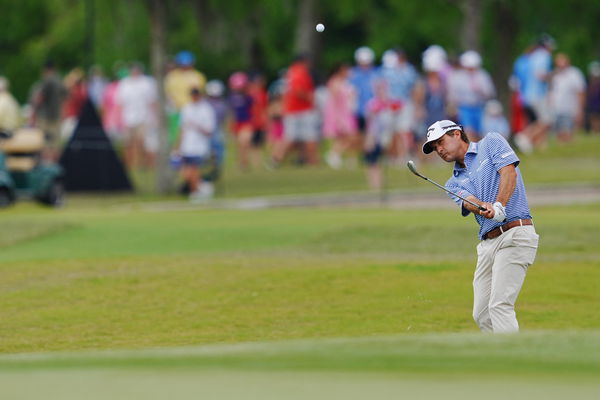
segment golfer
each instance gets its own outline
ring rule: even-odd
[[[478,259],[473,281],[474,295],[473,317],[481,331],[499,333],[518,332],[519,328],[514,307],[525,278],[527,269],[535,260],[539,238],[534,228],[519,167],[519,159],[507,142],[499,133],[488,133],[481,141],[470,143],[461,126],[449,120],[442,120],[434,123],[428,128],[426,141],[423,146],[423,153],[428,154],[434,151],[446,162],[454,162],[453,175],[445,185],[448,190],[484,207],[484,211],[451,195],[449,196],[460,206],[463,217],[473,212],[480,227],[477,251]]]

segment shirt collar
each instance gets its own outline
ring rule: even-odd
[[[477,154],[478,152],[478,143],[476,142],[470,142],[467,152],[468,153],[472,153]]]
[[[478,143],[476,142],[470,142],[466,154],[477,154],[478,152]],[[453,175],[457,178],[459,174],[467,168],[465,168],[461,167],[456,161],[454,165]]]

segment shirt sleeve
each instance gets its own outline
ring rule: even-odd
[[[210,104],[206,103],[203,107],[202,112],[202,118],[201,118],[204,130],[211,133],[215,131],[216,127],[216,116],[213,108]]]
[[[517,167],[520,161],[513,149],[510,146],[504,137],[496,132],[491,132],[486,135],[485,140],[486,148],[489,157],[494,166],[497,171],[506,166],[512,164],[516,165]]]
[[[454,176],[446,182],[445,186],[448,191],[455,193],[464,198],[466,198],[472,195],[464,186],[460,185],[460,183]],[[463,200],[452,194],[448,192],[448,196],[460,207],[462,216],[468,216],[471,212],[464,207],[463,206]]]
[[[575,86],[578,92],[584,92],[586,88],[586,84],[584,76],[580,70],[576,68],[574,68],[574,80]]]

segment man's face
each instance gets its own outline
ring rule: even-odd
[[[460,154],[462,138],[461,140],[460,135],[460,130],[456,130],[451,133],[445,134],[433,143],[432,146],[436,152],[444,161],[449,162],[455,161],[459,158]]]
[[[564,53],[560,53],[556,55],[555,60],[555,64],[558,69],[563,69],[568,67],[570,63],[568,56],[567,57]]]

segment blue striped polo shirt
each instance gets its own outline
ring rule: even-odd
[[[507,165],[514,164],[516,168],[517,180],[514,192],[505,206],[507,218],[505,222],[498,222],[476,214],[475,217],[480,226],[479,237],[482,241],[484,234],[497,227],[514,220],[531,218],[529,206],[523,181],[518,165],[520,160],[508,143],[499,133],[492,132],[487,134],[481,141],[470,143],[464,159],[465,168],[460,167],[456,162],[454,167],[453,175],[446,183],[446,189],[466,198],[471,195],[482,201],[488,202],[493,204],[496,200],[499,188],[500,180],[499,170]],[[461,208],[462,215],[467,216],[470,212],[462,207],[463,201],[455,196],[449,195]]]

